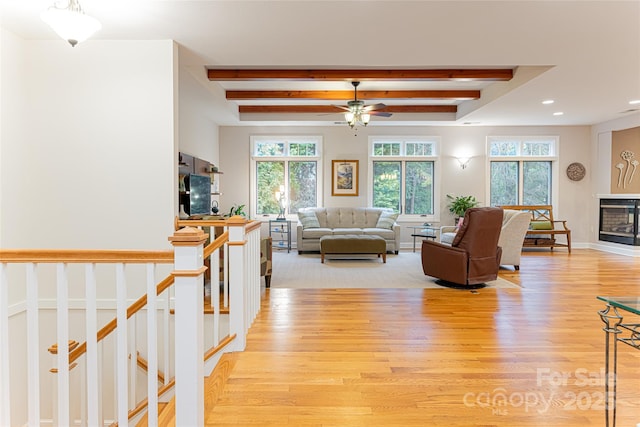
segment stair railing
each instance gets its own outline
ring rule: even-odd
[[[163,370],[165,382],[159,393],[166,393],[175,370],[176,425],[191,425],[194,416],[203,419],[203,387],[191,376],[209,373],[224,352],[244,350],[245,335],[259,308],[260,292],[259,259],[259,224],[234,217],[223,225],[229,230],[203,250],[204,233],[191,227],[178,230],[171,238],[175,251],[144,251],[0,250],[0,421],[0,425],[104,425],[114,421],[121,425],[131,425],[130,411],[138,399],[135,386],[129,380],[138,363],[137,330],[146,321],[147,396],[149,425],[158,425],[158,363],[165,362]],[[225,338],[213,340],[213,348],[205,353],[203,347],[202,273],[204,256],[210,255],[212,265],[220,260],[219,251],[227,246],[228,278],[230,309],[229,331]],[[56,374],[45,376],[49,369],[44,360],[47,346],[41,332],[52,329],[53,341],[66,343],[77,338],[96,337],[74,347],[56,345],[55,366]],[[105,308],[104,288],[107,282],[115,282],[116,318],[98,330],[99,310]],[[179,332],[169,339],[167,334],[158,339],[158,325],[166,330],[170,299],[170,285],[175,282],[175,330]],[[147,293],[128,307],[128,287],[143,279]],[[218,286],[211,286],[214,315],[220,316]],[[173,267],[171,274],[159,283],[154,279],[158,270]],[[108,372],[110,354],[105,347],[114,347],[113,372]],[[110,374],[116,379],[112,391],[104,388]],[[146,317],[137,320],[135,313],[147,306]],[[185,373],[178,367],[184,365],[197,368]],[[197,335],[187,331],[195,324],[200,331]],[[57,406],[51,409],[51,402],[41,400],[50,396]],[[139,265],[132,275],[130,265]],[[169,344],[175,344],[174,351],[169,351]],[[166,364],[171,357],[175,359],[171,365]],[[74,379],[70,371],[79,371]],[[210,360],[205,370],[205,357]]]

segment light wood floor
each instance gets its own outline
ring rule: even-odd
[[[604,426],[604,334],[598,313],[605,305],[595,298],[599,295],[640,295],[640,260],[589,250],[575,250],[569,255],[563,249],[550,252],[525,253],[520,272],[502,271],[501,276],[519,284],[521,289],[482,289],[475,292],[448,289],[342,290],[276,289],[266,291],[262,309],[249,334],[246,352],[237,353],[226,384],[214,408],[209,407],[204,417],[208,426],[516,426]],[[621,344],[618,359],[618,426],[636,426],[640,421],[640,352]]]

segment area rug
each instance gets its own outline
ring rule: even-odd
[[[359,259],[329,258],[322,265],[319,254],[305,254],[299,255],[295,252],[288,253],[276,251],[273,255],[273,270],[271,282],[271,288],[324,288],[328,289],[341,288],[405,288],[448,289],[436,283],[436,278],[423,275],[420,252],[401,252],[397,255],[387,254],[387,263],[383,263],[380,258],[373,256]],[[487,282],[486,288],[518,288],[517,285],[499,277],[496,281]]]

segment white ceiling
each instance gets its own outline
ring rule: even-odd
[[[351,90],[349,81],[339,82],[212,82],[206,81],[206,66],[234,68],[296,68],[309,69],[340,68],[427,69],[514,68],[514,78],[509,82],[362,82],[359,90],[481,89],[481,100],[458,102],[458,113],[453,115],[395,114],[390,118],[373,117],[371,125],[414,125],[471,123],[481,125],[588,125],[617,118],[640,111],[640,105],[630,105],[628,101],[640,99],[640,0],[616,1],[382,1],[291,0],[287,1],[81,0],[85,12],[101,21],[103,28],[92,39],[111,40],[139,40],[172,39],[185,48],[181,60],[208,85],[213,94],[224,90]],[[56,35],[39,18],[39,14],[52,4],[53,0],[0,0],[0,18],[3,28],[25,39],[57,39]],[[329,117],[311,114],[254,116],[250,122],[237,114],[237,105],[278,104],[264,101],[226,101],[232,106],[215,118],[222,125],[253,124],[312,124],[333,125],[342,118],[339,114]],[[397,100],[365,100],[369,103],[377,102],[411,104],[417,101]],[[544,99],[555,99],[554,105],[542,105]],[[451,102],[429,101],[431,105]],[[74,49],[90,48],[81,44]]]

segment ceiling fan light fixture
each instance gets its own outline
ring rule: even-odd
[[[346,122],[350,124],[354,122],[355,116],[356,115],[352,112],[346,112],[344,116],[345,116],[345,118]]]
[[[361,121],[365,127],[369,123],[371,116],[371,115],[367,113],[364,113],[360,115]]]
[[[65,6],[59,6],[60,2],[56,2],[41,14],[41,19],[46,23],[62,38],[71,44],[72,47],[86,40],[102,27],[100,22],[96,19],[90,16],[85,14],[77,0],[69,0]]]

